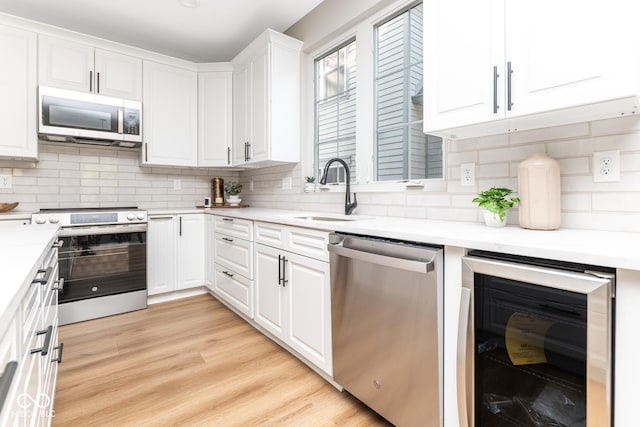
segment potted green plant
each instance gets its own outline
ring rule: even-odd
[[[316,180],[315,176],[306,176],[305,178],[304,191],[307,192],[314,192],[315,188],[315,180]]]
[[[514,204],[520,202],[520,198],[511,196],[513,190],[506,188],[499,188],[493,187],[482,192],[478,193],[478,197],[474,198],[472,202],[476,203],[481,207],[485,208],[484,217],[486,225],[496,227],[501,227],[506,225],[506,210],[513,208]]]
[[[224,184],[224,190],[227,195],[227,202],[232,206],[239,206],[241,200],[238,196],[241,192],[243,187],[241,183],[235,182],[229,182]]]

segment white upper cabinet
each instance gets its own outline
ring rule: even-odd
[[[64,39],[60,39],[40,34],[38,47],[39,67],[39,84],[49,86],[135,100],[140,100],[142,96],[142,59],[115,52],[95,48],[91,46]]]
[[[198,165],[211,167],[220,166],[230,166],[232,161],[231,147],[232,143],[232,71],[218,71],[216,72],[202,72],[198,74]]]
[[[425,3],[424,12],[425,43],[424,66],[424,132],[463,138],[593,120],[635,113],[638,106],[638,38],[633,32],[632,16],[637,8],[632,0],[617,0],[606,4],[606,10],[616,14],[615,19],[602,19],[603,3],[568,0],[562,2],[501,0],[436,0]]]
[[[271,30],[266,30],[232,61],[234,68],[234,134],[233,139],[234,165],[266,166],[299,161],[300,118],[299,75],[301,42]]]
[[[196,166],[198,161],[197,133],[198,79],[196,72],[161,63],[145,60],[143,68],[143,121],[144,143],[142,151],[142,163],[148,165],[185,166]]]
[[[0,135],[0,157],[31,159],[36,159],[38,154],[37,127],[37,37],[35,33],[7,26],[0,25],[0,57],[4,65],[0,67]]]

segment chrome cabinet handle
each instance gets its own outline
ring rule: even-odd
[[[457,360],[456,364],[457,376],[457,384],[459,424],[463,426],[469,425],[468,420],[468,416],[470,412],[468,407],[471,397],[467,395],[468,374],[467,369],[467,351],[470,316],[471,300],[471,290],[464,287],[461,290],[460,309],[458,326],[457,349]]]
[[[64,243],[64,241],[63,240],[59,240],[53,244],[52,247],[55,248],[59,248],[63,247]]]
[[[96,74],[96,93],[100,93],[100,74],[98,71]]]
[[[511,65],[511,61],[510,61],[508,62],[507,63],[507,110],[511,112],[513,104],[512,99],[512,76],[513,70]]]
[[[229,271],[222,271],[222,273],[231,278],[235,277],[234,276],[233,274],[228,272]]]
[[[229,166],[231,163],[231,149],[229,146],[227,149],[227,162]]]
[[[55,286],[51,289],[57,291],[58,291],[61,293],[65,292],[64,291],[64,283],[65,279],[64,278],[60,278],[54,282],[57,286]]]
[[[249,142],[247,142],[247,159],[245,160],[249,161],[251,158],[251,151],[250,153],[251,143]]]
[[[498,85],[498,79],[499,77],[498,70],[497,66],[494,66],[493,69],[493,113],[495,114],[497,113],[499,108],[498,103],[497,95]]]
[[[180,216],[179,219],[179,236],[182,236],[182,216]]]
[[[286,264],[288,261],[285,256],[282,256],[282,286],[285,287],[288,282],[288,279],[286,279]]]
[[[30,354],[32,354],[40,352],[42,356],[46,356],[48,353],[53,330],[53,326],[51,324],[46,330],[38,331],[37,330],[36,335],[40,335],[45,334],[44,342],[42,347],[30,350]]]
[[[10,389],[14,377],[17,370],[18,364],[16,361],[11,361],[6,364],[5,369],[0,379],[0,411],[1,411]]]
[[[223,240],[227,242],[232,242],[235,240],[226,237],[222,237],[222,241]]]
[[[223,221],[227,221],[232,222],[233,220],[233,218],[231,218],[223,217],[222,219]]]
[[[280,255],[278,255],[278,283],[279,285],[282,284],[282,256]]]
[[[90,69],[89,74],[90,74],[89,89],[90,92],[93,92],[93,71],[91,70]]]
[[[52,363],[56,363],[60,364],[62,361],[64,345],[64,343],[60,343],[60,345],[56,347],[54,347],[54,350],[58,350],[58,357],[54,359],[51,360]]]

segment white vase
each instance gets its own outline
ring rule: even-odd
[[[228,202],[230,206],[239,206],[241,201],[241,199],[239,196],[235,195],[229,195],[227,198],[227,202]]]
[[[490,227],[505,227],[506,225],[506,214],[504,220],[500,221],[499,215],[491,212],[487,210],[484,210],[484,220],[486,225]]]

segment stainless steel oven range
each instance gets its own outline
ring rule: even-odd
[[[59,251],[59,276],[64,279],[64,288],[59,294],[59,324],[63,325],[135,310],[147,308],[146,253],[147,212],[133,207],[121,208],[55,209],[44,209],[32,215],[32,224],[57,223],[61,225],[60,238],[64,243]]]
[[[611,268],[471,250],[463,260],[463,280],[458,343],[458,402],[460,425],[475,427],[497,427],[510,426],[607,427],[612,425],[614,350],[615,270]]]

